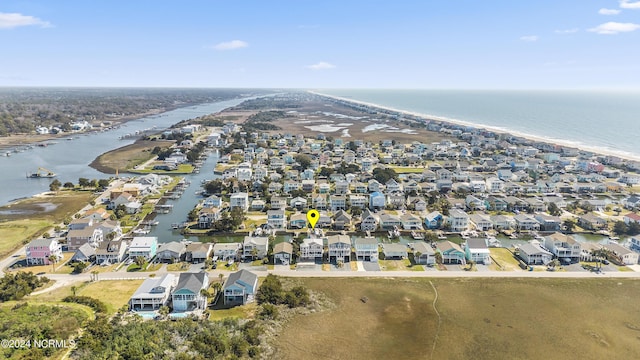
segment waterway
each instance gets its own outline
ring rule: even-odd
[[[97,179],[109,177],[88,166],[100,154],[119,147],[133,143],[135,139],[118,140],[122,136],[152,128],[159,131],[163,130],[178,122],[217,112],[240,103],[246,99],[234,99],[230,100],[177,109],[164,113],[126,122],[118,129],[90,134],[70,134],[66,137],[54,140],[55,144],[44,147],[37,147],[12,154],[8,157],[0,156],[0,204],[6,204],[16,199],[32,196],[39,193],[49,191],[50,178],[27,179],[26,175],[34,172],[40,167],[48,169],[57,174],[57,179],[63,183],[68,182],[77,183],[79,178]]]

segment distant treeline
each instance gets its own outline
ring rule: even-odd
[[[83,120],[90,122],[98,122],[107,121],[125,116],[133,116],[151,111],[162,111],[197,104],[227,100],[244,96],[264,94],[270,92],[265,90],[226,89],[63,89],[0,89],[0,137],[16,133],[31,133],[39,126],[62,126],[72,121]]]

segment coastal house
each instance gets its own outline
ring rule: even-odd
[[[519,246],[518,255],[527,265],[546,265],[552,260],[553,256],[549,251],[542,249],[538,244],[526,243]]]
[[[202,263],[209,258],[212,252],[213,248],[211,243],[192,242],[192,243],[187,244],[185,254],[185,261],[193,263]]]
[[[504,215],[491,215],[490,218],[493,224],[495,229],[502,230],[510,230],[515,228],[516,224],[516,223],[513,217]]]
[[[328,247],[328,251],[329,261],[342,262],[349,262],[351,253],[351,243],[348,235],[335,235],[327,237]]]
[[[382,252],[384,256],[384,259],[388,260],[393,259],[406,259],[408,256],[407,250],[407,246],[403,244],[395,243],[386,243],[382,245]]]
[[[543,213],[538,213],[534,215],[534,219],[540,224],[540,231],[550,231],[552,232],[561,231],[562,221],[559,217],[555,216],[548,215]]]
[[[175,275],[171,274],[166,274],[158,278],[148,278],[141,284],[129,300],[129,307],[130,311],[152,311],[157,310],[161,307],[167,305],[170,298],[171,291],[175,285]]]
[[[580,244],[571,236],[558,233],[554,233],[544,238],[545,247],[550,250],[552,254],[559,258],[561,261],[568,262],[575,262],[579,261],[581,252]]]
[[[578,225],[584,229],[591,230],[598,230],[605,229],[608,225],[606,220],[592,213],[588,213],[583,215],[578,218]]]
[[[296,213],[298,214],[293,214],[290,216],[289,223],[288,227],[291,229],[301,229],[306,228],[308,223],[306,214],[304,213]]]
[[[258,276],[250,271],[244,269],[229,275],[224,284],[222,289],[223,295],[223,303],[226,305],[244,305],[253,300],[258,286]]]
[[[95,251],[96,264],[102,265],[103,264],[116,264],[124,260],[126,255],[127,245],[125,241],[119,240],[111,240],[102,242]]]
[[[410,213],[407,213],[400,216],[400,220],[402,225],[403,230],[422,230],[422,222],[421,218],[417,216]]]
[[[26,247],[26,259],[27,265],[47,265],[51,264],[51,260],[55,257],[55,262],[63,258],[61,247],[57,240],[49,238],[51,239],[36,239],[31,241]]]
[[[241,209],[246,212],[249,208],[248,193],[242,192],[237,192],[239,193],[235,193],[230,196],[230,207],[231,209],[236,208],[236,207]]]
[[[450,241],[441,241],[436,244],[436,252],[440,252],[443,264],[466,264],[465,253],[459,245],[454,243]]]
[[[70,261],[71,262],[93,262],[95,259],[96,249],[92,247],[88,244],[84,244],[77,250],[76,250]]]
[[[513,217],[516,223],[516,228],[520,231],[526,230],[531,231],[535,231],[540,230],[540,223],[531,216],[527,214],[518,214]]]
[[[379,220],[378,216],[372,212],[367,209],[365,209],[361,215],[361,219],[360,227],[361,231],[365,232],[368,231],[374,231],[378,228]]]
[[[606,249],[617,258],[618,262],[627,265],[634,265],[638,264],[640,254],[618,244],[614,243],[602,245]]]
[[[357,260],[368,261],[378,261],[378,241],[373,237],[365,237],[363,238],[355,238],[354,242],[355,254]]]
[[[67,236],[67,247],[68,251],[74,251],[80,248],[84,244],[88,244],[93,247],[96,248],[100,242],[102,242],[104,237],[103,232],[98,223],[82,228],[78,228],[68,231]]]
[[[147,260],[151,260],[156,254],[158,244],[157,241],[157,237],[134,237],[129,247],[128,254],[130,258],[134,259],[137,257],[142,257]]]
[[[370,194],[369,199],[369,209],[374,210],[380,209],[384,209],[386,205],[386,198],[384,194],[380,192],[374,192]]]
[[[242,257],[244,258],[261,259],[267,256],[268,246],[268,237],[259,237],[245,236],[244,238],[242,250]]]
[[[489,215],[482,213],[474,213],[469,216],[470,221],[474,228],[479,231],[487,231],[492,229],[493,227],[493,223],[491,220]]]
[[[413,248],[414,260],[416,264],[431,265],[435,264],[435,251],[431,246],[424,242],[419,241],[413,244]]]
[[[462,232],[467,230],[469,225],[469,216],[462,210],[453,208],[449,211],[449,215],[447,220],[450,225],[451,231],[458,232]]]
[[[441,213],[437,211],[435,211],[428,214],[424,217],[424,224],[427,229],[438,229],[442,226],[443,217]]]
[[[184,259],[184,255],[186,251],[186,245],[181,242],[172,241],[168,243],[160,244],[157,251],[156,259],[161,262],[173,263],[178,262]]]
[[[323,253],[323,240],[320,238],[311,237],[313,238],[305,238],[300,246],[300,253],[301,259],[306,260],[311,260],[322,259]]]
[[[288,265],[292,262],[293,256],[293,247],[291,243],[284,241],[286,242],[281,242],[275,245],[273,249],[273,256],[275,265]]]
[[[242,244],[238,243],[216,243],[213,247],[213,256],[223,261],[227,261],[227,260],[231,259],[235,260],[238,256],[242,249]]]
[[[267,211],[267,226],[273,229],[280,230],[285,229],[286,220],[285,213],[285,209],[280,209],[276,210],[271,210]]]
[[[395,228],[399,228],[402,224],[400,218],[399,219],[396,215],[389,213],[381,213],[379,216],[379,224],[382,229],[387,230],[392,230]]]
[[[348,229],[351,225],[351,216],[347,212],[343,210],[339,210],[334,214],[332,218],[333,222],[333,228],[337,230],[339,230]]]
[[[488,247],[487,240],[483,238],[471,238],[467,240],[464,248],[465,250],[465,256],[468,261],[473,261],[476,263],[487,265],[491,264],[491,256],[490,251]]]
[[[192,311],[198,309],[206,309],[207,299],[202,290],[207,290],[209,286],[209,278],[207,272],[201,272],[197,273],[181,273],[179,276],[178,281],[171,295],[173,311],[178,312]]]

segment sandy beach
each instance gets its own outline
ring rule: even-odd
[[[493,126],[484,125],[462,120],[409,111],[357,100],[325,94],[320,92],[312,91],[307,92],[320,96],[379,109],[396,112],[410,116],[414,116],[426,119],[452,124],[471,127],[479,129],[486,129],[498,133],[511,135],[527,139],[533,141],[559,145],[571,148],[574,148],[602,155],[617,157],[627,160],[634,161],[640,161],[640,155],[632,154],[627,152],[605,149],[599,147],[580,144],[563,139],[548,138],[519,132]]]

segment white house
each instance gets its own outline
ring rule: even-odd
[[[351,249],[351,243],[348,235],[334,235],[327,238],[328,243],[329,255],[329,261],[334,260],[337,262],[346,262],[350,261]]]
[[[356,238],[354,241],[355,254],[357,260],[370,261],[378,261],[378,241],[373,237],[366,237],[364,238]]]
[[[248,194],[249,193],[241,192],[237,192],[239,193],[235,193],[230,196],[230,208],[232,209],[237,207],[242,209],[243,211],[247,211],[249,207]]]
[[[254,258],[261,259],[267,256],[268,246],[268,237],[259,237],[245,236],[243,243],[243,258]]]
[[[161,307],[167,305],[171,291],[175,285],[175,275],[171,274],[166,274],[158,278],[149,278],[144,281],[132,296],[129,301],[129,309],[132,311],[146,311],[157,310]]]

